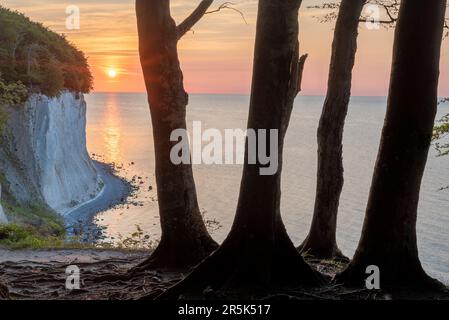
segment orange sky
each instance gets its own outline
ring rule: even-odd
[[[56,32],[67,34],[68,38],[87,54],[95,79],[95,92],[143,92],[144,88],[138,56],[136,25],[133,0],[99,0],[94,2],[85,0],[70,1],[58,0],[39,1],[35,0],[1,0],[2,4],[9,8],[21,11],[34,20],[42,22]],[[180,57],[185,77],[186,89],[192,93],[249,93],[250,86],[257,6],[257,0],[235,0],[236,7],[245,13],[247,25],[237,13],[229,10],[207,15],[179,44]],[[353,81],[353,95],[387,95],[392,47],[393,32],[389,30],[369,30],[362,24],[360,28],[359,47]],[[317,0],[304,0],[300,17],[301,29],[301,51],[309,54],[303,81],[303,93],[307,95],[325,95],[334,23],[319,23],[315,17],[324,12],[307,8],[308,5],[317,4]],[[440,89],[441,96],[449,96],[449,38],[443,44]],[[172,14],[179,23],[193,9],[200,0],[172,0]],[[80,8],[81,16],[81,30],[69,30],[65,29],[66,7],[74,4]],[[119,74],[114,78],[110,78],[107,71],[112,68]]]

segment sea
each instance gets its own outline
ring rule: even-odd
[[[154,150],[151,121],[146,95],[142,93],[93,93],[86,96],[87,106],[87,137],[88,149],[93,158],[115,165],[117,174],[133,182],[137,189],[128,203],[96,215],[95,222],[104,232],[106,242],[121,243],[130,239],[142,239],[156,243],[160,236],[160,229],[154,171]],[[339,211],[337,237],[338,244],[343,253],[350,257],[354,254],[359,240],[386,109],[386,97],[352,97],[344,133],[344,156],[345,182]],[[324,98],[319,96],[300,96],[296,100],[285,144],[282,183],[282,215],[289,234],[294,243],[299,245],[307,235],[312,217],[315,198],[317,158],[316,134]],[[449,285],[449,190],[444,189],[449,183],[449,157],[439,157],[433,147],[430,153],[421,191],[417,229],[419,252],[425,271]],[[235,213],[243,165],[235,164],[193,165],[199,203],[212,236],[218,241],[222,241],[229,232]],[[194,94],[190,96],[187,112],[187,122],[190,130],[195,122],[200,121],[202,129],[217,129],[223,133],[227,129],[246,129],[249,104],[249,95],[226,95]],[[439,105],[437,120],[449,113],[449,103]]]

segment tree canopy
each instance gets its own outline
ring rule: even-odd
[[[57,95],[61,90],[65,89],[77,92],[87,93],[92,89],[93,78],[85,55],[66,39],[64,35],[57,34],[41,24],[32,21],[24,15],[0,6],[0,49],[0,76],[5,85],[22,83],[32,92],[40,92],[51,97]]]

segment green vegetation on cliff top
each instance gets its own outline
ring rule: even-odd
[[[88,93],[92,88],[93,79],[85,55],[72,44],[68,42],[64,35],[60,35],[50,30],[41,24],[32,21],[22,14],[0,6],[0,96],[4,103],[8,103],[8,99],[15,99],[21,95],[23,89],[22,84],[31,92],[39,92],[51,97],[56,96],[61,90],[65,89],[76,92]]]

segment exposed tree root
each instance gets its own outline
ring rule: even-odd
[[[136,254],[123,253],[122,258],[111,258],[107,256],[100,261],[81,262],[77,260],[63,262],[59,261],[22,261],[0,263],[1,282],[9,286],[11,299],[77,300],[110,299],[118,300],[123,299],[154,299],[168,288],[172,287],[182,279],[182,274],[158,271],[146,271],[127,280],[116,280],[117,276],[125,274],[130,267],[137,264],[147,254],[144,252]],[[269,288],[265,286],[260,286],[260,293],[253,290],[246,296],[266,300],[309,300],[398,299],[449,299],[449,292],[428,292],[416,289],[389,291],[370,290],[345,286],[346,285],[331,283],[323,286],[309,287],[302,286],[296,287]],[[81,270],[81,290],[70,291],[65,288],[65,270],[68,264],[77,264]],[[342,270],[347,264],[331,261],[307,260],[312,267],[331,278]],[[233,290],[233,296],[222,297],[227,299],[238,298],[245,298],[243,285],[240,290]],[[211,290],[206,290],[206,297],[211,298],[220,298],[219,292]],[[84,257],[90,254],[94,257],[98,257],[94,249],[92,253],[80,252]],[[239,260],[229,260],[226,264],[238,265]],[[232,280],[222,286],[231,289]],[[288,266],[281,262],[279,266],[283,270]],[[286,270],[295,269],[294,263]],[[231,272],[226,272],[228,281]],[[73,251],[73,257],[80,251]],[[105,281],[109,276],[112,281]],[[104,281],[97,281],[103,277]],[[236,266],[232,270],[237,271]],[[226,268],[222,267],[221,272]]]
[[[440,282],[427,274],[422,267],[418,259],[408,259],[405,257],[394,257],[379,259],[371,259],[365,262],[364,259],[356,257],[349,265],[346,269],[335,277],[335,281],[342,284],[359,287],[365,287],[365,279],[370,275],[366,273],[366,268],[371,265],[379,266],[381,289],[386,289],[392,291],[400,291],[407,290],[414,291],[431,292],[447,291],[447,288]]]
[[[138,276],[119,279],[133,265],[138,261],[127,256],[123,259],[107,259],[103,261],[86,263],[72,262],[80,268],[81,282],[81,290],[67,290],[65,284],[67,275],[65,271],[68,264],[59,262],[45,263],[29,261],[11,262],[5,262],[0,265],[0,271],[4,276],[10,290],[11,299],[29,299],[38,300],[42,299],[71,300],[90,300],[94,299],[107,300],[138,299],[143,296],[152,295],[157,296],[167,288],[180,281],[181,275],[176,273],[149,271],[142,273]]]
[[[129,269],[123,273],[119,273],[100,275],[95,281],[102,282],[126,281],[138,278],[148,272],[155,271],[174,273],[186,273],[212,253],[219,246],[211,238],[207,238],[202,241],[197,241],[198,246],[191,248],[184,246],[184,248],[180,248],[178,244],[176,248],[170,249],[163,240],[156,249],[152,252],[150,256]]]
[[[231,240],[225,241],[223,245],[209,257],[199,265],[182,281],[162,294],[159,299],[199,299],[220,299],[224,297],[234,297],[259,298],[265,296],[271,292],[284,289],[290,289],[304,286],[308,287],[321,285],[325,282],[323,277],[309,266],[295,249],[286,234],[278,237],[270,263],[259,264],[260,257],[250,248],[243,249]]]
[[[9,292],[7,287],[1,283],[0,284],[0,300],[5,300],[9,299]]]
[[[218,248],[218,244],[208,237],[205,239],[198,239],[198,241],[190,241],[191,245],[185,243],[174,243],[170,245],[167,241],[162,241],[152,254],[146,259],[130,270],[131,275],[146,270],[158,270],[183,271],[189,270],[207,257]]]
[[[314,259],[327,260],[332,260],[342,262],[348,262],[351,260],[343,254],[336,244],[329,249],[328,248],[324,249],[316,249],[314,245],[309,244],[307,239],[297,248],[299,252],[305,256],[310,257]]]

